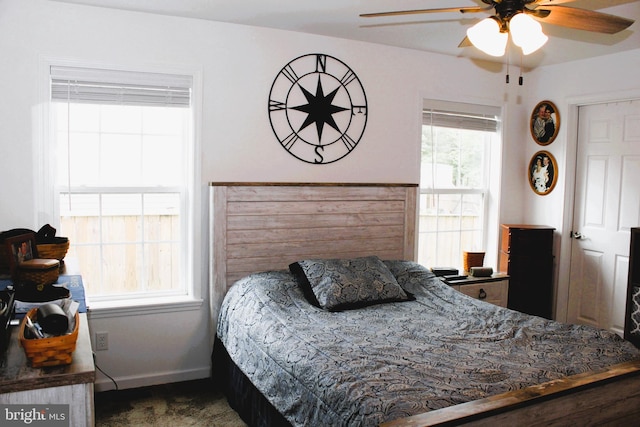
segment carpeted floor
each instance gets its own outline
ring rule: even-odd
[[[219,392],[212,390],[210,380],[199,380],[133,389],[95,393],[95,415],[96,427],[147,426],[162,427],[191,426],[222,427],[247,427],[234,410],[230,408],[225,397]]]

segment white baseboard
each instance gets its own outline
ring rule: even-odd
[[[118,390],[133,388],[186,381],[208,378],[211,376],[211,366],[182,371],[164,372],[141,376],[133,376],[112,378],[116,381]],[[113,381],[97,371],[96,373],[95,390],[97,392],[107,391],[117,389]]]

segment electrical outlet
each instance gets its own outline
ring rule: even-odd
[[[96,332],[95,335],[96,350],[107,350],[108,348],[108,333],[106,332]]]

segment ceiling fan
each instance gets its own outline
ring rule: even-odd
[[[509,34],[514,44],[520,47],[525,55],[533,52],[545,44],[548,38],[543,32],[539,22],[576,29],[609,34],[613,34],[621,31],[633,24],[634,20],[600,12],[559,5],[561,3],[569,3],[577,0],[482,0],[487,6],[455,7],[367,13],[359,15],[365,18],[448,12],[473,13],[485,12],[495,9],[495,14],[479,22],[467,30],[467,35],[458,47],[470,46],[469,42],[484,52],[494,56],[504,56]],[[603,0],[603,7],[608,2]]]

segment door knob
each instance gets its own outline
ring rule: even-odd
[[[586,237],[579,232],[576,232],[572,231],[571,234],[571,238],[578,240],[584,239]]]

